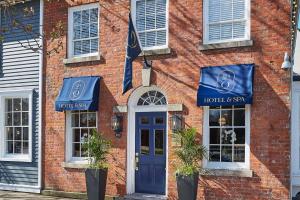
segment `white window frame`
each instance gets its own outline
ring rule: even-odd
[[[33,91],[31,88],[30,90],[16,91],[6,92],[0,93],[0,106],[1,104],[0,110],[1,114],[0,115],[0,127],[1,125],[0,137],[1,141],[0,146],[0,161],[4,161],[23,162],[32,162],[32,123],[33,95]],[[28,118],[29,116],[28,133],[28,138],[29,136],[28,145],[28,154],[20,155],[15,155],[7,154],[6,151],[6,144],[5,123],[5,99],[7,98],[28,98],[29,102],[29,113]]]
[[[210,41],[209,38],[209,24],[208,20],[209,18],[208,13],[209,7],[208,9],[209,1],[210,0],[203,0],[203,36],[204,34],[203,44],[212,44],[225,43],[232,42],[245,41],[250,40],[251,36],[251,5],[250,0],[245,0],[246,2],[245,14],[246,20],[246,30],[245,36],[244,38],[228,39],[224,40],[220,40]]]
[[[245,105],[245,162],[216,162],[210,161],[207,159],[203,159],[203,167],[209,169],[219,169],[238,170],[249,169],[250,171],[250,115],[251,117],[250,110],[250,105]],[[209,107],[205,105],[204,109],[204,113],[203,140],[203,144],[208,150],[209,148]]]
[[[141,47],[143,51],[152,50],[167,49],[169,46],[169,0],[166,0],[166,43],[165,45],[157,46],[148,47],[144,47],[140,44]],[[142,1],[140,0],[131,0],[131,14],[134,26],[136,31],[138,32],[136,28],[136,5],[138,1]],[[138,33],[137,34],[138,36]]]
[[[92,4],[87,4],[69,8],[68,13],[68,58],[78,58],[85,57],[98,56],[100,51],[100,8],[99,3],[90,3]],[[90,53],[88,54],[74,55],[74,51],[73,38],[74,34],[73,27],[73,13],[77,11],[80,11],[89,9],[93,9],[94,8],[98,8],[98,52]]]
[[[73,149],[72,143],[72,139],[73,135],[72,130],[72,111],[66,111],[66,137],[65,135],[66,141],[66,150],[65,148],[66,156],[66,161],[67,163],[82,164],[88,164],[90,157],[73,157],[72,154],[72,147]],[[98,132],[98,112],[96,111],[88,111],[91,112],[95,112],[96,114],[96,129]]]

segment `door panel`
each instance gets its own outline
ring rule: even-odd
[[[136,113],[136,159],[135,184],[135,192],[139,193],[160,194],[165,194],[166,176],[166,112],[145,112],[143,113]]]

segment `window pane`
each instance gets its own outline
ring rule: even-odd
[[[166,30],[162,30],[164,31],[157,31],[157,44],[155,44],[159,46],[160,45],[166,45]]]
[[[164,153],[164,130],[155,130],[155,155],[163,155]]]
[[[16,126],[20,126],[21,124],[21,112],[14,112],[13,115],[13,125]]]
[[[209,126],[219,126],[220,111],[219,109],[217,110],[210,110],[209,113]]]
[[[74,143],[73,146],[73,152],[72,150],[73,154],[73,157],[80,157],[80,143]]]
[[[86,54],[90,53],[90,40],[86,40],[82,41],[82,54]]]
[[[73,12],[73,21],[74,25],[80,25],[81,23],[81,11],[75,11],[77,12]]]
[[[89,22],[89,10],[83,10],[82,13],[82,24],[90,23]]]
[[[246,5],[245,0],[233,0],[233,19],[244,19],[245,17],[245,9]]]
[[[12,110],[12,99],[5,99],[5,111],[7,112],[11,112]]]
[[[243,128],[235,128],[234,130],[236,135],[236,139],[235,144],[245,144],[245,129]]]
[[[14,134],[14,140],[16,140],[21,141],[22,139],[22,128],[21,127],[17,127],[13,129],[15,130]]]
[[[149,144],[149,130],[147,129],[142,129],[141,132],[141,148],[140,146],[141,154],[142,154],[146,155],[150,153]]]
[[[21,111],[21,99],[20,98],[17,98],[13,99],[13,111]]]
[[[224,162],[232,162],[232,146],[222,146],[221,153],[221,161]]]
[[[90,37],[97,37],[98,35],[98,24],[96,23],[94,23],[90,25]]]
[[[73,129],[73,142],[80,142],[80,136],[81,138],[80,133],[80,129]]]
[[[75,26],[74,29],[74,35],[73,39],[76,39],[74,40],[79,39],[81,38],[81,26]]]
[[[166,14],[164,13],[158,13],[156,16],[156,26],[157,30],[159,28],[165,28],[166,26]]]
[[[220,144],[220,129],[216,128],[211,128],[210,131],[210,144]]]
[[[72,113],[72,127],[79,127],[79,113]]]
[[[80,113],[80,127],[87,127],[87,113]]]
[[[153,15],[154,13],[150,15],[146,15],[146,30],[150,30],[155,29],[155,15]]]
[[[22,101],[22,111],[29,111],[29,99],[27,98],[23,98]]]
[[[244,146],[240,147],[236,146],[234,148],[234,162],[245,162],[245,148]]]
[[[231,144],[233,143],[235,139],[234,132],[232,129],[222,129],[221,132],[221,136],[222,144]]]
[[[7,129],[6,127],[6,136],[7,134],[6,139],[7,140],[13,140],[13,128],[12,127],[8,127]]]
[[[28,142],[23,142],[23,154],[28,154],[29,152],[29,147]]]
[[[219,123],[220,121],[221,126],[231,126],[232,124],[232,110],[222,110],[221,113],[221,117]]]
[[[89,130],[87,129],[81,129],[81,135],[80,142],[83,143],[84,143],[87,138],[88,138],[89,134]]]
[[[155,117],[155,124],[159,124],[157,125],[161,124],[164,124],[164,118],[162,117]]]
[[[81,28],[81,38],[89,38],[90,33],[89,32],[89,27],[90,29],[89,24],[85,24],[87,25],[82,25]]]
[[[10,141],[8,142],[7,143],[7,153],[9,154],[13,154],[14,153],[13,150],[13,143],[14,142]]]
[[[22,112],[22,125],[24,126],[28,126],[29,122],[29,113],[27,112]]]
[[[210,145],[209,150],[209,160],[211,161],[215,161],[219,162],[220,160],[220,146]]]
[[[150,31],[152,32],[147,32],[146,35],[146,47],[148,47],[155,46],[156,42],[155,43],[156,36],[156,32],[154,31]]]
[[[237,126],[244,126],[245,124],[245,110],[234,110],[234,125]]]
[[[80,55],[81,53],[81,41],[78,41],[74,42],[74,55]]]
[[[156,0],[156,12],[159,13],[164,12],[165,14],[166,10],[166,0]]]
[[[23,130],[23,140],[28,141],[29,139],[29,131],[27,130],[30,130],[26,127],[24,127]]]
[[[7,113],[5,119],[5,125],[8,126],[12,126],[12,113]]]
[[[88,127],[96,127],[96,113],[89,113],[88,116]]]
[[[143,124],[149,124],[149,118],[147,117],[141,117],[140,119],[140,123]]]
[[[91,40],[91,53],[99,52],[98,51],[98,47],[99,49],[98,45],[99,45],[98,39],[95,39]]]
[[[98,8],[93,8],[95,9],[91,9],[90,12],[90,21],[93,22],[98,22]]]
[[[14,142],[14,153],[17,154],[21,154],[22,152],[22,142]]]

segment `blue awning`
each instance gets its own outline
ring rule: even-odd
[[[82,110],[97,111],[98,109],[99,94],[100,86],[100,77],[96,76],[87,76],[83,77],[78,77],[64,78],[63,85],[59,95],[55,103],[55,110],[60,112],[68,110]]]
[[[211,67],[205,67],[201,69],[201,75],[198,92],[197,99],[197,106],[222,106],[239,105],[252,104],[253,88],[254,64],[242,64],[240,65],[234,65]]]

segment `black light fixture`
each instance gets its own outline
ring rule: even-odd
[[[123,129],[122,124],[123,118],[122,116],[114,115],[111,120],[111,125],[112,129],[115,133],[115,136],[119,138],[121,137],[121,133]]]
[[[175,132],[179,131],[183,129],[183,124],[182,115],[176,114],[175,114],[170,117],[171,129],[174,133]]]

